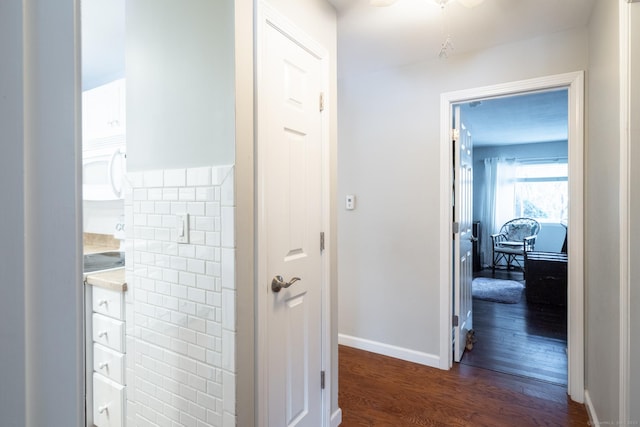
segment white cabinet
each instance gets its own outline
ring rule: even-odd
[[[83,125],[83,140],[86,145],[90,145],[90,141],[112,137],[125,134],[126,128],[126,100],[125,79],[119,79],[107,84],[84,92],[82,97],[83,105],[82,109],[83,115],[82,123]]]
[[[108,379],[96,373],[93,377],[93,390],[94,394],[93,398],[94,404],[93,411],[94,425],[97,427],[122,427],[125,425],[124,420],[124,386]]]
[[[91,400],[94,408],[87,414],[94,419],[89,420],[89,426],[102,427],[125,427],[125,394],[126,390],[125,375],[125,339],[124,292],[93,286],[91,286],[91,295],[87,296],[87,306],[91,308],[88,318],[91,323],[91,342],[88,351],[93,360],[87,362],[87,368],[92,370]]]

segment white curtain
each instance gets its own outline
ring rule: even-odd
[[[497,158],[484,158],[485,179],[483,188],[479,189],[481,192],[481,237],[482,245],[481,249],[482,253],[483,265],[489,267],[492,263],[492,244],[490,236],[498,231],[503,224],[514,217],[515,211],[515,193],[514,189],[515,179],[515,160],[511,159]]]

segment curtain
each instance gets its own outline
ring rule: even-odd
[[[514,159],[494,158],[486,158],[484,161],[484,187],[479,189],[481,192],[481,242],[482,262],[483,266],[490,266],[492,263],[492,244],[490,236],[498,232],[503,224],[514,217],[515,211],[515,169],[516,164]]]

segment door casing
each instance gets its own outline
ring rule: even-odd
[[[452,182],[451,167],[453,161],[450,146],[450,138],[452,118],[452,104],[468,102],[474,100],[515,95],[527,92],[563,88],[568,89],[568,146],[569,168],[569,222],[571,231],[568,236],[568,393],[575,402],[584,403],[584,256],[584,71],[568,73],[475,88],[441,94],[440,167],[440,270],[440,369],[450,369],[452,365],[452,342],[451,331],[452,309],[452,276],[451,272],[452,258],[452,196],[448,183]]]
[[[324,97],[324,106],[321,135],[322,167],[322,227],[325,237],[322,265],[321,297],[322,301],[321,315],[322,357],[322,369],[325,373],[325,386],[322,398],[322,426],[329,426],[331,421],[332,369],[331,348],[332,344],[330,322],[332,309],[331,304],[331,288],[329,279],[331,270],[330,195],[330,144],[329,107],[331,103],[329,96],[329,56],[327,50],[272,7],[267,1],[259,1],[257,5],[256,38],[256,51],[255,55],[257,84],[256,89],[257,100],[256,105],[256,158],[255,162],[256,174],[256,270],[254,287],[256,294],[256,320],[255,324],[256,338],[256,426],[266,427],[268,418],[267,395],[268,386],[267,345],[268,332],[267,315],[269,300],[265,282],[267,278],[267,254],[266,243],[267,231],[264,210],[264,188],[268,173],[262,161],[264,131],[260,125],[261,119],[265,117],[269,106],[264,102],[263,77],[261,56],[264,48],[262,36],[267,25],[271,26],[297,43],[321,61],[322,73],[322,90]]]

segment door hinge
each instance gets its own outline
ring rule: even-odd
[[[455,141],[456,141],[459,139],[460,135],[459,129],[452,129],[451,132],[451,139]]]
[[[325,389],[325,371],[321,371],[321,389]]]
[[[460,229],[460,225],[459,222],[453,222],[452,226],[452,230],[454,234],[459,233]]]
[[[459,319],[458,315],[453,315],[452,322],[453,326],[455,327],[459,326]]]
[[[319,111],[322,112],[324,111],[324,94],[322,91],[319,96]]]
[[[325,234],[326,233],[322,232],[320,234],[320,250],[323,251],[325,250]]]

